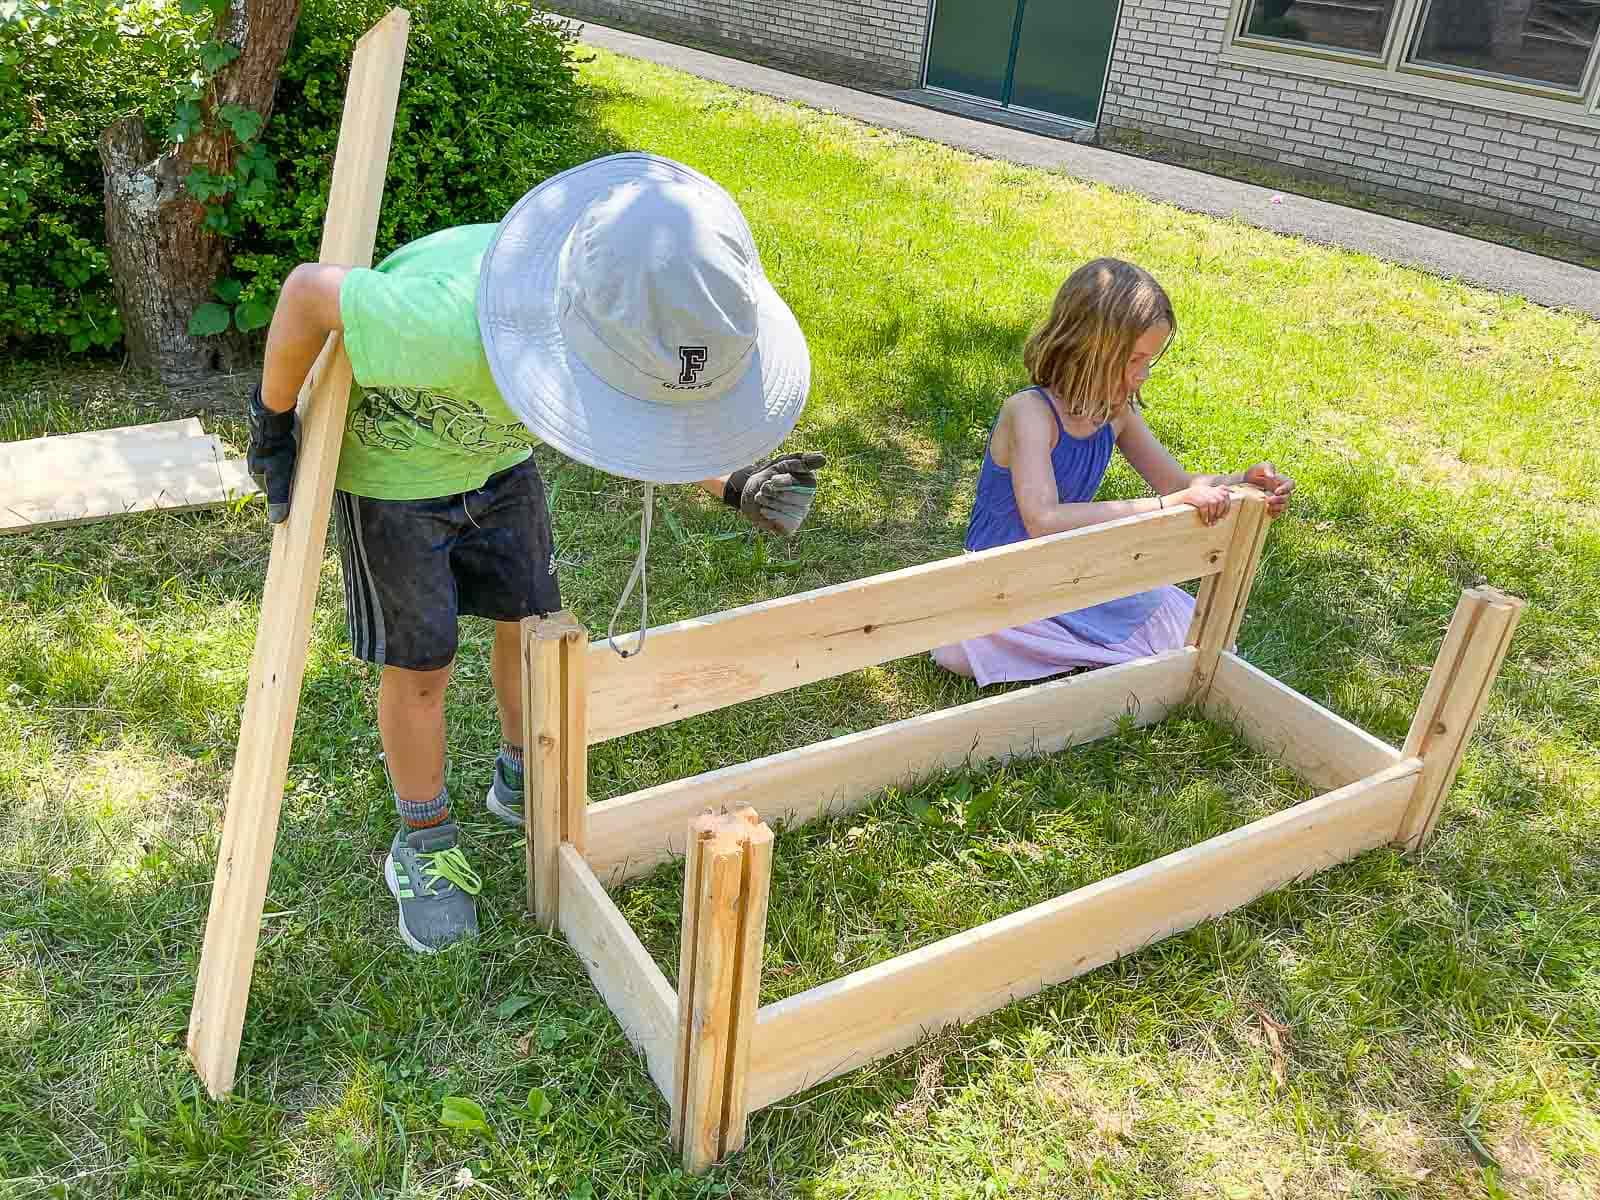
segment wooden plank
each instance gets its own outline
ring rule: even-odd
[[[721,1157],[743,1149],[747,1139],[750,1047],[758,1012],[773,851],[773,835],[752,807],[744,806],[733,817],[747,828],[742,843],[743,851],[740,907],[726,1092],[722,1120]]]
[[[701,910],[699,899],[702,889],[703,843],[715,835],[715,819],[711,813],[703,812],[690,821],[686,835],[685,875],[681,907],[679,970],[677,982],[678,1006],[678,1025],[675,1050],[674,1085],[674,1102],[671,1109],[669,1134],[672,1145],[682,1149],[684,1128],[684,1102],[689,1086],[689,1055],[694,1036],[694,972],[697,962],[698,930],[697,925]]]
[[[1413,755],[1420,756],[1435,717],[1459,669],[1459,660],[1490,597],[1483,588],[1467,588],[1462,591],[1436,655],[1404,745]]]
[[[631,793],[589,807],[590,861],[597,874],[610,885],[645,874],[682,853],[686,821],[705,808],[752,804],[766,821],[799,825],[827,814],[853,810],[885,788],[964,764],[1053,752],[1110,734],[1125,715],[1141,726],[1155,723],[1184,698],[1193,675],[1194,650],[1179,650],[1030,687]]]
[[[46,449],[49,443],[59,442],[86,449],[93,448],[103,449],[148,444],[161,441],[178,441],[208,437],[198,417],[187,418],[67,433],[52,434],[0,444],[0,470]]]
[[[649,653],[623,661],[599,641],[590,650],[590,744],[943,645],[1161,585],[1201,577],[1219,570],[1241,512],[1259,511],[1236,503],[1226,519],[1208,528],[1189,507],[1147,514],[940,561],[668,625],[649,632]]]
[[[692,1001],[686,1060],[685,1092],[680,1095],[682,1152],[685,1169],[692,1174],[706,1170],[721,1157],[723,1120],[727,1093],[727,1068],[730,1054],[744,852],[738,840],[721,830],[699,843],[702,858],[693,954],[692,987],[683,985],[682,1002]],[[692,972],[685,962],[679,979]]]
[[[1414,797],[1397,830],[1396,841],[1413,853],[1419,853],[1432,839],[1445,798],[1454,782],[1474,730],[1482,715],[1524,607],[1523,601],[1488,587],[1464,591],[1406,740],[1406,751],[1421,756],[1424,765]]]
[[[1233,532],[1221,571],[1197,602],[1196,613],[1188,641],[1198,649],[1191,700],[1203,705],[1210,691],[1221,652],[1234,644],[1253,583],[1269,524],[1264,495],[1253,488],[1237,490],[1230,511],[1235,517]]]
[[[186,466],[165,467],[137,476],[116,475],[76,481],[67,489],[45,497],[18,497],[0,502],[0,534],[96,522],[146,511],[183,512],[219,506],[258,491],[242,459],[210,459]]]
[[[341,347],[324,351],[323,367],[311,390],[310,410],[302,415],[300,447],[289,518],[275,529],[221,842],[189,1030],[188,1051],[211,1096],[218,1097],[232,1089],[305,662],[351,382],[350,364]],[[353,56],[321,250],[322,262],[370,265],[410,20],[404,9],[393,9],[360,39]]]
[[[1235,726],[1251,746],[1285,763],[1310,785],[1325,791],[1367,777],[1405,757],[1391,746],[1229,652],[1221,653],[1206,711],[1209,716]]]
[[[677,997],[661,970],[573,846],[564,844],[559,851],[560,892],[559,915],[561,930],[584,965],[590,979],[636,1050],[643,1054],[650,1075],[671,1108],[675,1098],[675,1061],[678,1028]]]
[[[82,484],[99,484],[114,480],[130,480],[163,470],[172,471],[226,459],[228,453],[219,439],[205,433],[196,419],[51,436],[0,445],[0,501],[14,497],[43,498],[69,491]]]
[[[587,772],[588,741],[587,736],[588,686],[587,680],[588,644],[587,631],[568,613],[562,648],[563,729],[562,734],[563,771],[561,824],[563,840],[570,843],[582,854],[587,849],[587,801],[588,795]]]
[[[1409,758],[1370,777],[1134,869],[761,1009],[752,1048],[750,1105],[753,1111],[904,1047],[945,1026],[966,1022],[1238,907],[1271,890],[1389,842],[1416,784],[1421,761]]]
[[[523,704],[525,857],[529,910],[543,929],[552,930],[557,926],[559,895],[558,851],[562,843],[562,795],[565,765],[562,743],[564,694],[561,667],[564,628],[548,618],[527,618],[522,621],[523,661]]]
[[[1242,582],[1220,645],[1220,649],[1230,649],[1236,644],[1273,519],[1268,515],[1265,495],[1252,489],[1236,495],[1236,503],[1245,504],[1247,513],[1251,508],[1257,511],[1254,533],[1248,544],[1249,557]],[[1246,513],[1241,513],[1240,527],[1244,527]]]
[[[53,488],[59,491],[69,480],[95,477],[132,458],[141,465],[153,457],[158,465],[165,461],[190,465],[200,459],[193,448],[178,449],[181,459],[170,460],[175,447],[187,442],[217,441],[207,435],[196,417],[177,420],[45,436],[0,444],[0,504],[21,496],[34,494],[31,481],[48,474]],[[132,466],[119,474],[136,474]]]

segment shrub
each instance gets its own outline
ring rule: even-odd
[[[570,62],[573,34],[564,21],[510,0],[418,0],[410,5],[412,25],[377,240],[377,257],[405,242],[450,225],[498,220],[527,189],[570,163],[581,90]],[[246,283],[245,297],[270,300],[290,267],[317,257],[348,67],[354,40],[390,8],[390,0],[308,0],[279,88],[274,115],[262,142],[276,162],[280,187],[272,197],[249,214],[250,223],[236,248],[235,274]]]
[[[154,133],[170,126],[179,84],[196,65],[196,19],[178,16],[179,5],[140,0],[100,7],[92,0],[62,0],[69,17],[44,17],[43,0],[0,0],[0,342],[78,351],[119,342],[104,239],[101,172],[94,142],[115,116],[140,111]],[[581,93],[571,62],[573,34],[564,21],[511,0],[413,0],[411,30],[378,239],[378,253],[446,225],[498,219],[529,186],[590,153],[585,139],[575,137]],[[238,210],[242,228],[230,243],[243,300],[271,303],[287,269],[317,255],[351,52],[356,39],[388,9],[391,0],[306,0],[261,143],[276,163],[277,188]],[[39,54],[47,36],[55,38],[51,53]],[[15,17],[26,6],[32,24]]]
[[[100,132],[120,114],[159,109],[191,68],[197,22],[174,6],[142,0],[117,5],[89,0],[0,0],[0,346],[17,341],[60,345],[75,351],[116,345],[120,341],[105,250],[101,174],[96,145]]]

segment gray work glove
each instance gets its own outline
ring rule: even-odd
[[[249,433],[247,468],[255,483],[266,496],[269,523],[278,524],[287,520],[298,448],[295,411],[279,413],[266,408],[262,402],[260,385],[251,394],[248,411]]]
[[[724,502],[738,510],[758,528],[783,536],[792,535],[804,521],[814,503],[817,481],[815,471],[826,465],[826,456],[814,451],[780,457],[767,463],[742,469],[730,475],[724,487]]]

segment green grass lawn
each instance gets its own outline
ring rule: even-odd
[[[1401,741],[1460,587],[1485,579],[1530,604],[1431,851],[1419,864],[1384,850],[793,1099],[755,1117],[747,1151],[701,1181],[681,1176],[664,1141],[666,1109],[570,951],[523,920],[520,842],[480,808],[496,743],[485,626],[469,621],[451,702],[451,783],[484,885],[478,943],[425,961],[402,949],[379,868],[394,819],[377,760],[373,673],[347,656],[336,561],[326,561],[235,1098],[206,1101],[185,1061],[184,1035],[268,546],[261,508],[146,517],[0,540],[0,1196],[441,1196],[487,1196],[1104,1197],[1583,1196],[1600,1195],[1600,324],[1385,264],[949,150],[602,54],[584,68],[604,142],[679,157],[725,183],[747,211],[770,273],[809,333],[816,384],[794,444],[832,457],[817,514],[792,543],[763,541],[706,497],[678,488],[664,500],[653,555],[652,616],[662,622],[957,553],[987,427],[1001,399],[1023,382],[1019,346],[1062,278],[1088,256],[1115,254],[1149,267],[1174,295],[1182,330],[1146,391],[1149,421],[1191,467],[1230,470],[1267,456],[1300,479],[1298,504],[1273,530],[1240,647],[1247,658],[1381,736]],[[763,998],[783,996],[1219,832],[1310,794],[1224,730],[1187,715],[1055,757],[887,794],[853,817],[782,833],[777,849]],[[597,798],[973,698],[975,690],[918,657],[604,745],[590,757]],[[565,594],[593,631],[601,630],[633,556],[639,491],[547,455]],[[12,364],[0,370],[0,438],[163,416],[115,375]],[[667,869],[620,892],[618,901],[673,976],[680,872]],[[445,1126],[446,1096],[481,1104],[489,1137]],[[1138,480],[1119,466],[1108,494],[1138,494]],[[207,423],[241,446],[238,421]]]

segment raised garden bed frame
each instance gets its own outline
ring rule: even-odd
[[[528,903],[539,922],[565,935],[665,1098],[686,1169],[700,1171],[744,1146],[748,1115],[809,1087],[1239,907],[1264,893],[1390,843],[1417,854],[1429,841],[1524,604],[1489,587],[1463,592],[1402,749],[1396,749],[1246,663],[1226,648],[1234,645],[1269,525],[1261,494],[1243,488],[1225,520],[1206,527],[1188,507],[1139,516],[679,622],[649,631],[648,653],[622,661],[565,613],[523,623]],[[1280,759],[1322,794],[1199,844],[763,1007],[758,999],[773,840],[766,820],[797,824],[857,808],[882,788],[965,763],[1048,753],[1108,735],[1125,716],[1147,726],[1186,701],[1235,727],[1255,747]],[[1123,595],[1199,578],[1197,613],[1183,649],[1006,693],[588,805],[588,745]],[[605,890],[686,853],[679,988],[672,987]]]

